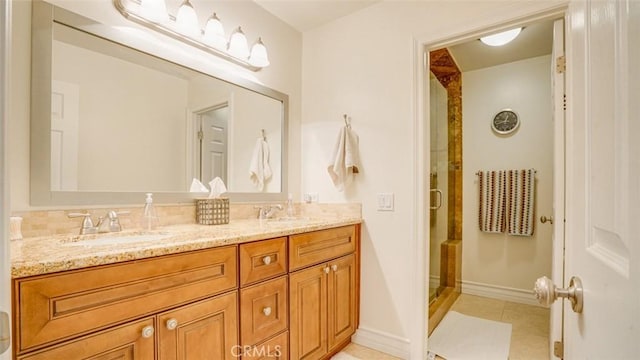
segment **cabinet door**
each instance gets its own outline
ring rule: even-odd
[[[327,316],[328,338],[329,352],[335,346],[347,341],[356,330],[357,308],[357,271],[354,253],[329,262],[329,266],[330,270],[328,282],[328,309]]]
[[[55,346],[46,350],[17,358],[22,360],[78,359],[105,360],[119,359],[126,360],[154,360],[154,354],[155,345],[154,336],[154,325],[153,318],[147,318],[88,336],[83,337],[59,346]],[[145,331],[145,336],[143,336],[143,328]]]
[[[285,276],[273,280],[261,283],[251,287],[245,288],[240,291],[240,317],[241,331],[240,338],[242,346],[253,345],[266,339],[286,329],[288,322],[288,314],[287,301],[288,297],[287,286],[287,277]]]
[[[324,264],[295,272],[290,274],[290,356],[292,360],[303,359],[308,360],[321,358],[327,351],[327,330],[326,326],[327,312],[327,276],[326,271],[330,271],[328,265]]]
[[[158,315],[159,351],[158,360],[209,360],[234,359],[234,350],[238,345],[237,306],[237,291],[181,307]]]

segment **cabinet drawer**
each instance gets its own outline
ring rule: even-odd
[[[16,321],[18,352],[40,347],[138,317],[197,300],[235,288],[237,284],[237,251],[235,246],[230,246],[97,267],[32,278],[21,279],[15,282],[15,303],[19,305]]]
[[[286,238],[278,238],[276,239],[266,240],[249,243],[241,244],[239,248],[240,258],[240,285],[242,286],[273,277],[285,274],[287,270],[286,247]]]
[[[284,276],[279,278],[250,287],[241,289],[240,301],[241,335],[241,344],[245,346],[249,345],[253,345],[287,328],[288,322],[288,297],[287,277]]]
[[[289,236],[289,258],[290,270],[298,269],[310,265],[320,263],[339,256],[354,252],[356,248],[356,230],[355,226],[347,226],[295,235]]]
[[[288,340],[289,334],[287,331],[251,348],[243,349],[242,360],[289,360],[288,347]]]
[[[18,357],[19,360],[40,360],[63,359],[153,359],[155,351],[155,343],[154,336],[142,337],[142,329],[147,328],[153,328],[154,324],[153,318],[148,318],[84,337],[73,341],[22,357]]]

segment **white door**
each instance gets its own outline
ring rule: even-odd
[[[73,191],[77,190],[78,169],[79,115],[79,85],[54,80],[52,83],[51,114],[51,191]]]
[[[566,304],[564,315],[565,347],[565,359],[640,359],[640,148],[639,91],[640,3],[636,0],[600,0],[572,2],[569,9],[568,78],[566,221],[566,277],[577,276],[581,278],[584,288],[584,308],[582,313],[574,313]]]
[[[0,360],[11,360],[11,349],[9,316],[11,310],[10,262],[8,229],[7,222],[9,218],[8,193],[8,175],[5,162],[6,156],[6,124],[8,116],[7,107],[9,103],[8,98],[9,91],[7,81],[9,74],[7,60],[9,53],[9,34],[10,24],[11,2],[7,0],[0,0],[0,7],[0,128],[0,174],[1,178],[0,183]]]
[[[213,108],[200,114],[201,124],[201,151],[200,180],[205,184],[207,184],[216,177],[220,177],[227,184],[227,150],[228,136],[227,132],[229,107],[225,105],[226,106]]]
[[[552,77],[554,143],[553,186],[553,205],[552,262],[552,280],[559,286],[563,286],[564,268],[564,251],[565,247],[564,226],[565,211],[564,207],[565,155],[564,142],[565,136],[564,132],[565,124],[565,70],[563,65],[565,57],[564,46],[564,19],[554,21],[553,32],[552,63],[551,73]],[[562,341],[562,316],[563,302],[558,301],[552,305],[550,319],[550,354],[553,354],[554,341]]]

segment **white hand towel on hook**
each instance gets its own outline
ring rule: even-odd
[[[261,136],[256,142],[249,169],[250,179],[259,191],[263,191],[265,182],[271,178],[272,172],[269,162],[269,145]]]
[[[334,185],[339,191],[343,191],[353,180],[354,174],[359,173],[360,162],[358,146],[359,140],[358,135],[347,125],[342,128],[336,143],[332,159],[333,163],[328,166],[328,171]]]

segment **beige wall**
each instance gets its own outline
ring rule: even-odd
[[[253,72],[237,66],[230,65],[212,56],[205,57],[212,69],[224,69],[233,73],[237,76],[242,76],[289,95],[289,164],[288,181],[290,190],[299,200],[300,188],[300,159],[301,67],[302,35],[298,32],[251,1],[233,2],[219,2],[194,0],[193,3],[201,18],[201,24],[215,10],[223,22],[228,33],[240,24],[251,43],[260,35],[267,46],[272,65],[258,72]],[[8,127],[9,139],[8,144],[9,150],[10,198],[12,211],[21,211],[35,208],[29,204],[29,110],[30,86],[30,1],[14,1],[12,25],[13,37],[11,56],[12,67],[11,78],[12,83],[11,94],[12,105]],[[83,1],[79,0],[52,0],[51,3],[109,25],[135,27],[118,13],[110,0]],[[165,38],[153,50],[163,56],[162,43],[171,43],[170,39]],[[181,2],[177,0],[168,0],[169,10],[173,12]],[[154,47],[153,42],[144,46]],[[166,56],[177,56],[173,53]]]
[[[492,67],[463,73],[463,245],[462,279],[464,293],[466,284],[488,284],[529,292],[538,277],[551,276],[552,242],[552,225],[538,222],[540,215],[551,216],[553,195],[553,134],[551,84],[551,59],[548,55]],[[488,234],[478,230],[478,180],[475,173],[479,170],[520,169],[533,168],[537,169],[536,180],[535,230],[533,237],[509,236],[502,234]],[[496,136],[490,128],[490,121],[497,112],[504,108],[511,108],[519,114],[521,121],[520,127],[513,135],[506,137]]]
[[[415,357],[420,351],[420,339],[415,337],[421,327],[419,309],[425,305],[419,302],[422,269],[418,268],[416,251],[427,238],[417,238],[422,233],[417,224],[418,185],[417,160],[420,149],[416,138],[418,110],[417,87],[423,80],[416,78],[419,55],[415,53],[416,41],[434,43],[556,6],[563,2],[527,1],[510,2],[502,1],[432,1],[408,2],[384,1],[319,28],[304,33],[303,58],[303,131],[302,192],[317,192],[321,202],[361,201],[364,220],[362,235],[361,325],[356,340],[405,357],[411,352]],[[345,112],[352,117],[352,127],[359,134],[362,171],[351,188],[343,193],[337,191],[332,184],[326,170],[338,130],[342,125],[342,116]],[[377,212],[376,193],[391,192],[395,194],[395,212]]]

